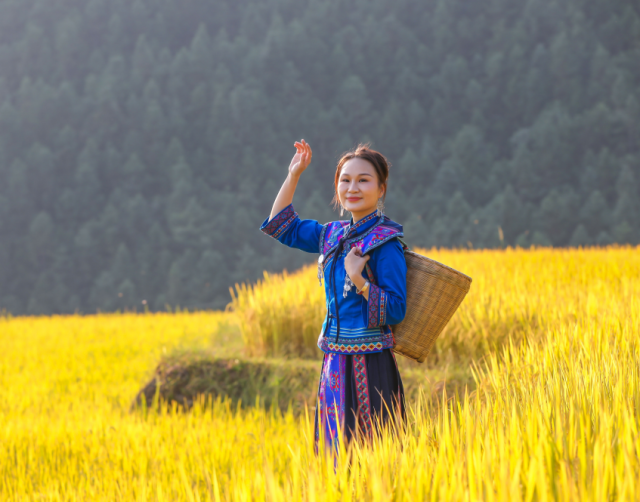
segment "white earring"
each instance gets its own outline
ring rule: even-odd
[[[382,198],[379,198],[377,202],[377,216],[380,217],[382,216],[384,210],[384,206]]]
[[[340,216],[342,217],[344,214],[344,208],[341,204],[340,206]]]

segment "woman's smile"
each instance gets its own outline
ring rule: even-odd
[[[376,210],[377,202],[384,194],[384,187],[380,184],[377,173],[373,165],[368,161],[364,159],[355,157],[345,162],[341,170],[336,186],[337,194],[344,208],[352,213],[354,223]]]

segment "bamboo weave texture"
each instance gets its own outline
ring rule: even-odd
[[[395,338],[396,344],[392,350],[397,353],[422,363],[431,351],[438,337],[465,297],[470,288],[472,280],[469,276],[429,258],[414,252],[406,250],[405,255],[407,266],[407,307],[405,317],[401,323],[391,326]]]

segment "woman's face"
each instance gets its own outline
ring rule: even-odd
[[[378,199],[384,195],[384,188],[380,186],[376,170],[371,163],[366,160],[359,158],[354,158],[347,161],[344,165],[341,172],[338,183],[338,196],[341,203],[344,208],[352,213],[355,222],[375,211]]]

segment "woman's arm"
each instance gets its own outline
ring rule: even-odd
[[[364,295],[367,301],[363,305],[363,314],[369,328],[397,324],[404,319],[406,312],[406,280],[407,268],[402,245],[398,240],[394,239],[372,251],[370,265],[376,284],[370,284],[368,290]],[[361,273],[354,276],[352,280],[360,290],[364,284],[365,280]],[[347,263],[345,258],[345,268],[347,268]]]
[[[317,253],[319,249],[319,242],[323,226],[314,220],[301,220],[293,207],[292,201],[300,175],[308,166],[311,160],[311,150],[308,144],[303,140],[295,143],[297,151],[293,158],[289,167],[289,173],[278,194],[272,208],[271,214],[263,223],[260,228],[262,232],[276,239],[285,245],[311,253]]]
[[[303,138],[301,142],[295,142],[295,146],[297,151],[291,161],[289,168],[289,173],[282,186],[274,202],[268,221],[271,221],[275,216],[292,203],[298,181],[301,175],[311,162],[312,152],[308,143]]]

